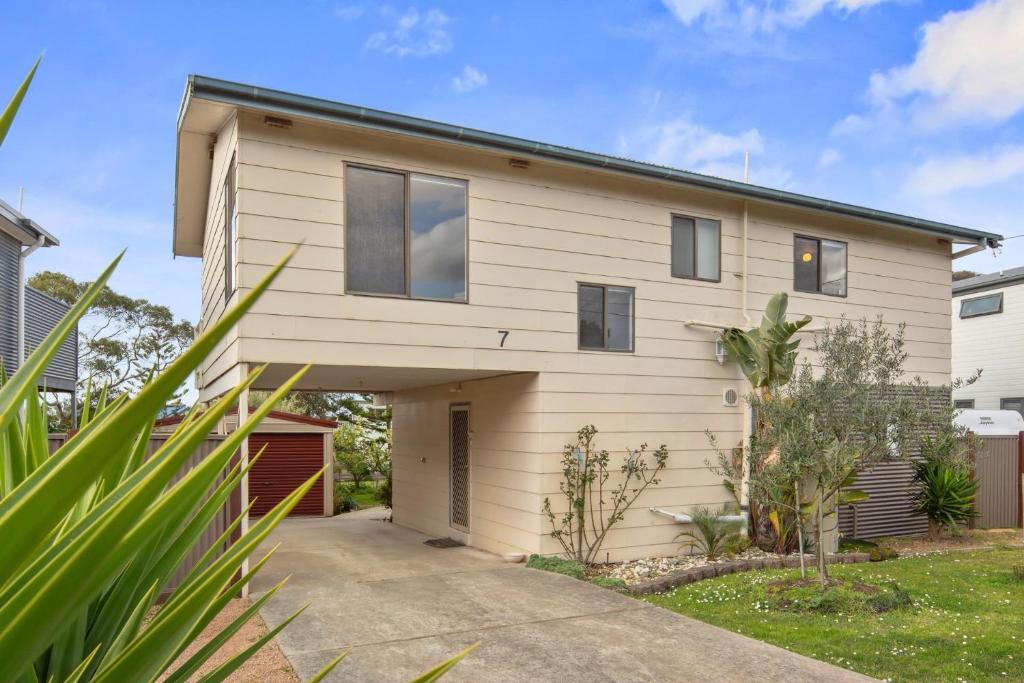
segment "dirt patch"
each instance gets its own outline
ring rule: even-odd
[[[256,681],[260,683],[295,683],[300,680],[285,657],[275,641],[271,641],[258,651],[226,680],[232,683],[246,683]],[[260,615],[256,614],[231,637],[188,681],[196,681],[239,652],[250,646],[269,631]],[[231,601],[186,650],[175,663],[183,663],[214,636],[252,604],[247,598],[239,598]],[[166,675],[158,680],[163,681]]]
[[[915,554],[923,554],[951,550],[983,548],[999,545],[1024,545],[1024,536],[1020,530],[1004,529],[996,530],[965,530],[959,536],[946,535],[936,540],[931,540],[925,537],[890,537],[878,539],[873,539],[878,545],[891,547],[902,555]]]

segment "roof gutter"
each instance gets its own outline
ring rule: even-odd
[[[995,249],[1003,238],[998,234],[809,196],[632,160],[605,155],[403,115],[195,75],[190,76],[182,109],[182,118],[189,98],[203,99],[233,106],[333,123],[338,123],[500,151],[678,183],[744,198],[820,211],[903,228],[947,238],[976,243]]]

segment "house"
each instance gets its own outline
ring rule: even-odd
[[[954,282],[952,289],[952,371],[954,377],[969,378],[980,369],[983,373],[975,383],[957,389],[953,395],[955,406],[967,409],[1013,410],[1024,414],[1024,365],[1019,351],[1024,347],[1024,266],[994,273],[979,275]]]
[[[305,363],[312,364],[301,389],[373,392],[393,406],[394,522],[495,552],[559,552],[541,508],[546,496],[560,505],[561,452],[582,425],[596,424],[599,444],[618,458],[643,442],[670,449],[668,470],[605,539],[608,560],[676,553],[678,527],[648,507],[688,512],[694,505],[724,503],[730,496],[704,464],[713,457],[705,429],[727,446],[740,441],[749,422],[744,403],[745,381],[739,369],[715,353],[718,331],[727,326],[756,324],[768,299],[779,290],[791,292],[791,313],[815,315],[816,323],[882,314],[889,324],[906,323],[910,371],[938,384],[950,380],[950,277],[955,243],[972,252],[999,244],[996,234],[523,139],[199,76],[189,77],[179,118],[173,253],[202,259],[202,327],[215,320],[298,243],[304,244],[271,288],[201,367],[196,382],[201,401],[210,401],[236,385],[255,364],[268,364],[256,388],[273,388]]]
[[[31,353],[67,312],[69,306],[25,285],[25,260],[39,248],[59,246],[58,240],[20,212],[4,202],[0,200],[0,359],[7,374],[15,371],[27,354]],[[77,378],[78,362],[77,337],[71,333],[62,345],[58,353],[40,379],[39,388],[52,392],[73,392]]]

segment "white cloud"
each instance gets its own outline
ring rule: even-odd
[[[347,21],[350,20],[354,20],[362,17],[365,12],[365,8],[360,5],[336,5],[333,10],[333,13],[336,18]]]
[[[431,9],[421,14],[417,8],[411,8],[403,14],[399,15],[389,10],[384,11],[385,16],[394,22],[394,27],[389,30],[376,32],[369,37],[366,44],[368,48],[403,57],[410,56],[418,57],[446,53],[452,50],[453,42],[446,27],[452,20],[439,9]]]
[[[1024,79],[1021,74],[1024,63],[1024,3],[1019,0],[989,0],[966,10],[948,12],[936,21],[927,23],[922,28],[922,40],[912,63],[871,75],[868,98],[873,108],[871,116],[877,118],[896,108],[906,107],[910,119],[918,126],[931,129],[969,122],[991,123],[1004,121],[1024,110]]]
[[[769,33],[781,28],[796,28],[802,26],[821,13],[830,11],[848,14],[891,0],[782,0],[776,3],[769,0],[661,0],[666,7],[679,22],[689,26],[701,21],[707,28],[720,28],[737,29],[749,34],[760,32]]]
[[[963,189],[978,188],[999,184],[1024,175],[1024,146],[1002,147],[982,154],[929,159],[918,165],[910,175],[904,185],[904,191],[912,195],[931,196],[944,195]]]
[[[735,134],[717,132],[695,123],[685,116],[661,124],[641,126],[619,136],[618,151],[625,156],[714,176],[742,180],[744,173],[744,154],[761,155],[764,150],[764,142],[758,129],[751,129]],[[779,186],[785,185],[791,178],[789,171],[781,167],[769,165],[761,166],[751,163],[750,182]]]
[[[488,84],[488,78],[487,74],[472,66],[465,66],[460,75],[455,76],[452,80],[452,88],[457,93],[463,93],[483,87]]]
[[[842,156],[839,151],[833,148],[827,148],[822,151],[818,161],[818,167],[822,169],[829,168],[837,164],[842,160]]]

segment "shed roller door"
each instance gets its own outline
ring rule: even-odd
[[[249,472],[249,499],[253,501],[252,514],[259,515],[264,514],[324,466],[324,439],[322,434],[257,433],[249,436],[249,452],[253,457],[266,445],[266,449]],[[322,516],[324,511],[324,477],[320,477],[290,513],[293,516]]]

